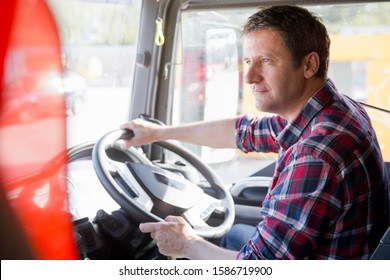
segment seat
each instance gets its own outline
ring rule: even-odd
[[[390,260],[390,226],[385,233],[380,241],[380,242],[370,259],[373,260]]]

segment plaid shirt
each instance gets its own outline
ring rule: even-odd
[[[240,117],[236,123],[236,145],[245,152],[278,152],[279,154],[273,180],[262,206],[261,214],[262,220],[258,225],[253,236],[237,255],[237,259],[368,259],[375,249],[389,224],[389,185],[386,171],[379,146],[368,116],[361,106],[347,97],[338,93],[332,82],[328,80],[322,89],[317,92],[304,107],[301,112],[291,123],[279,117],[275,116],[261,118],[248,115]]]

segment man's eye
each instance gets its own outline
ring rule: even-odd
[[[261,61],[263,63],[269,63],[271,60],[268,58],[262,58]]]

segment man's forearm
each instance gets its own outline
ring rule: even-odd
[[[182,126],[169,126],[162,129],[158,131],[159,135],[155,136],[159,139],[163,140],[167,140],[172,139],[194,144],[199,145],[207,146],[215,148],[236,148],[234,132],[235,132],[235,122],[236,118],[229,118],[231,119],[217,120],[204,122],[199,122],[181,125]]]

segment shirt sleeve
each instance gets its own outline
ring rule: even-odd
[[[238,148],[245,153],[250,152],[272,152],[277,153],[279,149],[279,146],[276,139],[279,134],[283,129],[287,122],[281,118],[277,116],[269,116],[261,117],[248,114],[239,117],[236,121],[236,128],[235,132],[236,144]]]
[[[319,234],[333,234],[326,231],[327,226],[334,223],[341,213],[340,189],[336,173],[332,167],[321,159],[308,155],[292,160],[280,175],[264,201],[261,213],[263,220],[259,223],[253,236],[237,255],[237,259],[305,259],[310,258],[313,251],[319,244]]]

